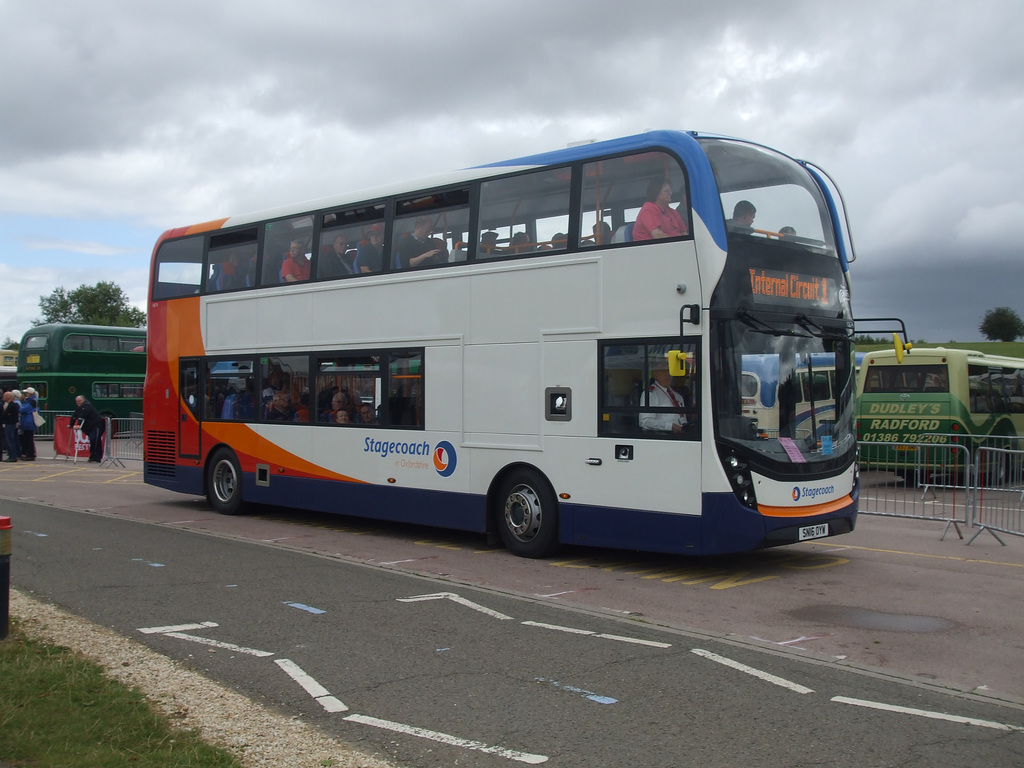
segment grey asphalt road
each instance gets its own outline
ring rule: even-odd
[[[243,539],[268,542],[305,552],[347,557],[363,563],[531,596],[546,601],[818,656],[1020,702],[1024,700],[1024,675],[1019,671],[1024,632],[1024,540],[1006,536],[1007,547],[985,532],[969,546],[951,529],[942,540],[943,523],[862,515],[853,534],[735,557],[691,558],[569,547],[557,557],[541,561],[522,560],[487,545],[481,537],[407,525],[388,525],[338,516],[306,514],[292,510],[259,507],[243,518],[215,515],[202,500],[143,485],[138,461],[123,467],[100,467],[48,459],[29,464],[0,465],[0,496]]]
[[[641,618],[645,591],[669,587],[664,562],[650,559],[643,575],[623,572],[609,554],[578,552],[559,566],[515,560],[485,547],[465,547],[472,539],[408,539],[408,530],[333,528],[318,518],[282,521],[270,514],[236,520],[208,517],[204,507],[189,498],[167,502],[178,519],[144,523],[119,514],[68,510],[8,496],[10,477],[0,477],[0,514],[13,518],[13,585],[133,638],[263,703],[309,720],[341,740],[369,746],[409,766],[544,764],[566,766],[733,766],[737,765],[938,766],[1024,764],[1024,709],[1015,704],[898,675],[864,671],[831,656],[756,645],[736,633],[691,631]],[[468,560],[493,575],[520,561],[530,566],[513,577],[529,589],[399,570],[398,562],[326,552],[325,538],[346,537],[399,555],[417,551],[433,564]],[[535,593],[535,573],[608,576],[629,586],[631,615]],[[690,579],[786,586],[778,560],[742,575],[732,560],[729,570],[690,572]],[[126,482],[95,467],[77,483],[76,496],[100,497],[91,484]],[[827,554],[812,550],[788,563],[811,574]],[[713,592],[743,596],[743,587],[734,585]],[[213,531],[223,523],[238,525],[238,532]],[[726,603],[717,602],[721,621],[728,622]],[[549,577],[545,589],[570,586]],[[123,489],[117,495],[123,504],[133,491]],[[694,566],[675,564],[677,576]]]

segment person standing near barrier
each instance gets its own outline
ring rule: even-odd
[[[103,458],[103,445],[102,440],[105,427],[105,420],[96,410],[92,404],[80,395],[75,398],[76,407],[69,426],[73,428],[78,427],[88,439],[90,444],[90,455],[89,462],[101,463]]]
[[[22,392],[22,400],[20,405],[21,451],[21,461],[36,461],[36,450],[34,440],[37,427],[35,417],[38,412],[38,408],[35,389],[27,386]]]
[[[8,455],[4,462],[16,462],[20,454],[20,446],[18,432],[18,426],[20,419],[20,405],[21,391],[14,390],[4,393],[4,403],[1,421],[3,425],[4,439]]]

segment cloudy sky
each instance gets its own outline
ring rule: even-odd
[[[903,316],[913,339],[973,341],[986,309],[1006,305],[1024,315],[1024,15],[1018,1],[758,1],[462,0],[353,2],[349,0],[121,0],[0,0],[0,337],[19,338],[41,314],[39,298],[55,289],[113,280],[143,309],[153,241],[166,228],[563,147],[570,142],[618,137],[657,128],[695,129],[752,139],[823,166],[842,187],[850,213],[858,256],[853,268],[854,311],[860,316]]]

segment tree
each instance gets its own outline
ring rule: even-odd
[[[1024,320],[1012,309],[1008,307],[998,307],[987,311],[979,327],[980,332],[988,339],[995,341],[1012,342],[1024,334]]]
[[[121,288],[112,282],[101,281],[94,286],[82,285],[75,289],[69,291],[62,286],[57,288],[48,296],[40,296],[40,307],[43,313],[43,319],[35,321],[36,324],[47,323],[68,323],[131,327],[143,327],[146,323],[146,314],[130,305],[127,296]]]
[[[11,350],[20,350],[20,342],[14,340],[7,336],[3,342],[4,343],[0,343],[0,349]]]

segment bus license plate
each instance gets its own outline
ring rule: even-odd
[[[829,536],[829,528],[828,524],[819,524],[817,525],[801,527],[798,534],[798,540],[802,541]]]

